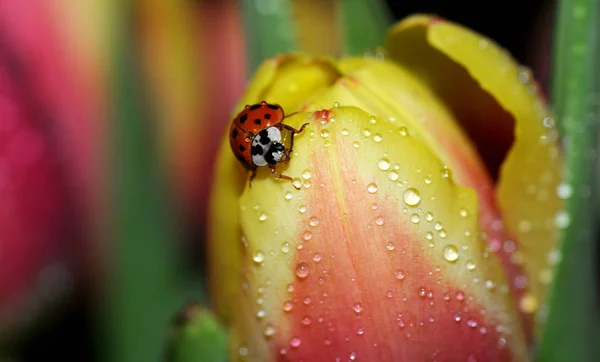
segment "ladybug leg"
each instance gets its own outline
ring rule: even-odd
[[[299,130],[296,129],[286,124],[282,124],[283,128],[287,130],[292,132],[292,138],[291,136],[290,146],[289,150],[286,151],[286,160],[290,161],[289,160],[289,155],[292,153],[294,140],[294,135],[297,134],[301,133],[309,123],[304,123]]]
[[[251,170],[251,173],[249,179],[249,187],[251,188],[252,181],[255,177],[257,172],[257,169],[255,168]]]
[[[276,165],[269,165],[269,171],[270,169],[272,175],[277,178],[280,179],[288,180],[289,181],[293,181],[293,179],[289,176],[283,175],[277,172],[275,166]],[[295,186],[295,185],[293,186],[297,189],[301,189],[300,188]]]

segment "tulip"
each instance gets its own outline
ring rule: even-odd
[[[280,172],[293,178],[293,182],[273,178],[268,170],[260,169],[249,187],[247,174],[235,158],[226,139],[222,140],[212,194],[210,233],[211,282],[214,307],[230,329],[230,359],[235,360],[268,361],[279,360],[302,361],[358,360],[369,361],[526,361],[545,310],[543,303],[558,255],[554,248],[558,229],[569,222],[561,211],[562,198],[568,191],[560,182],[561,157],[552,116],[539,96],[532,75],[491,40],[445,20],[421,15],[407,18],[392,27],[387,35],[385,57],[328,59],[290,53],[266,60],[258,69],[232,117],[245,105],[264,101],[280,104],[289,116],[284,122],[296,128],[308,121],[307,130],[296,136],[290,162],[278,166]]]

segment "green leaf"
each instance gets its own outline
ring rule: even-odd
[[[197,304],[191,304],[186,307],[183,312],[174,331],[170,348],[169,362],[228,362],[227,349],[228,340],[226,332],[219,324],[214,316],[207,310],[203,309]]]
[[[566,201],[565,210],[570,222],[561,234],[561,249],[562,261],[555,272],[554,281],[548,302],[549,312],[538,349],[537,360],[541,362],[558,362],[567,361],[590,362],[600,360],[598,352],[598,301],[595,263],[597,243],[595,224],[598,207],[596,201],[597,191],[596,160],[592,155],[598,155],[598,127],[600,112],[600,0],[560,0],[558,8],[558,28],[557,26],[553,86],[553,104],[564,136],[566,172],[564,181],[573,189],[573,195]]]
[[[249,74],[253,73],[261,62],[267,58],[284,52],[295,51],[299,49],[295,38],[290,0],[241,0],[243,20],[246,37],[246,46],[248,58],[248,70]]]
[[[384,0],[357,1],[353,0],[339,0],[342,34],[344,41],[344,50],[346,54],[353,55],[360,55],[366,52],[373,52],[378,47],[382,46],[386,33],[392,21],[392,17]]]
[[[105,339],[107,356],[101,360],[124,362],[159,361],[163,357],[166,345],[165,332],[168,328],[172,317],[184,299],[190,297],[184,292],[190,288],[185,283],[181,266],[176,213],[170,204],[170,196],[166,184],[164,163],[159,156],[151,107],[145,98],[131,25],[132,9],[130,2],[121,2],[115,10],[115,17],[112,59],[112,92],[113,118],[111,126],[111,170],[110,228],[108,268],[109,275],[106,291]]]

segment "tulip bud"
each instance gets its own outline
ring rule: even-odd
[[[546,192],[556,186],[559,162],[551,130],[545,130],[541,120],[548,115],[544,107],[517,77],[503,82],[472,52],[474,43],[479,50],[481,39],[464,29],[422,16],[407,19],[391,31],[388,43],[392,60],[349,58],[336,61],[287,55],[264,63],[239,106],[264,100],[282,105],[286,113],[306,110],[283,120],[294,128],[308,121],[309,127],[296,137],[290,163],[278,166],[280,172],[294,178],[292,182],[273,179],[268,170],[260,169],[250,187],[243,187],[247,179],[224,140],[219,159],[213,195],[213,215],[210,238],[215,302],[223,318],[231,324],[231,357],[260,361],[278,360],[309,361],[332,360],[400,361],[443,360],[480,361],[523,361],[528,360],[529,322],[521,301],[543,296],[543,284],[530,275],[539,272],[522,263],[527,256],[539,268],[537,253],[518,249],[521,239],[511,239],[508,235],[518,235],[531,245],[535,237],[555,235],[555,228],[544,221],[557,210],[558,198],[548,193],[546,200],[517,199],[506,191],[522,194],[524,164],[550,175],[544,184],[534,183]],[[479,143],[494,124],[482,124],[486,110],[502,136],[515,123],[518,136],[508,157],[500,146],[495,156]],[[536,210],[544,225],[532,225],[533,236],[515,228],[514,220]],[[507,67],[509,74],[518,74],[513,64],[497,60],[492,53],[482,52],[488,64]],[[504,160],[496,196],[491,173]],[[445,40],[461,38],[466,45],[447,50]],[[531,165],[525,148],[538,156],[537,165]],[[304,74],[323,74],[312,82]],[[461,67],[463,63],[474,74],[473,78]],[[496,199],[499,195],[503,208],[498,210]],[[465,53],[475,57],[475,61],[465,60]],[[525,279],[530,285],[514,284]],[[453,83],[462,87],[451,92]]]

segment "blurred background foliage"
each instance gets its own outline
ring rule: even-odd
[[[5,248],[23,262],[15,266],[0,265],[0,273],[10,276],[11,283],[0,281],[0,313],[2,324],[2,353],[8,361],[36,361],[50,359],[65,361],[158,361],[168,353],[172,361],[189,361],[191,356],[207,353],[196,340],[204,338],[207,345],[225,347],[225,337],[213,319],[199,308],[189,306],[177,315],[177,311],[192,299],[206,305],[204,223],[213,160],[236,98],[243,92],[245,82],[262,60],[277,53],[296,50],[335,56],[377,52],[388,24],[414,13],[434,13],[487,35],[509,50],[518,61],[532,67],[544,93],[549,94],[555,2],[540,0],[523,1],[519,3],[462,1],[254,0],[154,0],[28,1],[0,0],[0,87],[0,117],[8,110],[2,91],[21,100],[23,121],[46,146],[49,162],[60,170],[61,176],[41,174],[60,184],[62,208],[12,216],[4,223],[53,232],[49,234],[22,232],[21,248],[12,248],[0,240],[0,256]],[[575,105],[562,107],[559,112],[597,112],[598,105]],[[581,226],[589,233],[571,237],[593,239],[594,217],[586,217]],[[598,17],[591,17],[587,21],[598,29]],[[589,254],[595,250],[589,241],[583,249]],[[28,177],[41,176],[33,168]],[[565,284],[574,276],[565,272]],[[592,81],[585,93],[599,84]],[[594,179],[587,173],[583,183]],[[55,222],[47,218],[58,213]],[[22,147],[33,147],[29,140]]]

